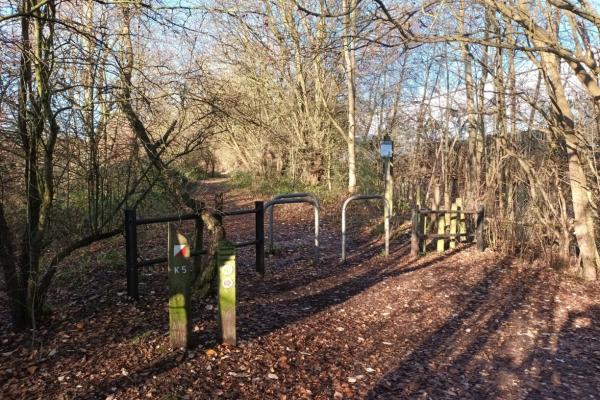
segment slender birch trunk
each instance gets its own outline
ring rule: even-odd
[[[344,19],[344,25],[345,37],[343,49],[345,63],[346,75],[346,83],[348,94],[348,111],[347,115],[348,119],[347,147],[348,151],[348,191],[352,193],[356,192],[357,183],[356,174],[356,153],[355,148],[356,126],[356,65],[355,52],[356,20],[356,12],[357,0],[344,0],[344,8],[346,12]]]

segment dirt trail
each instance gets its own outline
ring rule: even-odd
[[[2,398],[123,399],[146,398],[170,399],[175,398],[198,399],[229,398],[253,399],[414,398],[469,398],[528,399],[599,398],[600,381],[600,287],[566,279],[537,264],[525,264],[489,251],[480,253],[469,247],[412,260],[408,257],[408,242],[392,241],[390,258],[381,256],[382,243],[354,227],[349,262],[339,264],[339,217],[337,208],[326,208],[323,213],[321,263],[312,265],[312,213],[307,205],[290,205],[276,211],[278,253],[267,260],[267,273],[263,279],[254,273],[254,249],[248,248],[239,251],[238,326],[239,347],[229,348],[216,345],[215,301],[195,301],[194,308],[195,347],[187,353],[168,350],[165,266],[146,269],[141,277],[141,300],[136,304],[126,302],[123,269],[92,262],[84,279],[69,287],[67,282],[53,293],[53,304],[59,309],[46,329],[32,336],[4,333],[0,349],[0,391]],[[234,241],[252,240],[254,225],[253,216],[225,218],[227,236]],[[226,209],[251,205],[255,196],[241,190],[226,193]],[[144,255],[163,251],[160,229],[145,234]],[[223,181],[211,182],[203,195],[209,204],[213,191],[226,188]],[[74,289],[76,296],[66,300],[66,289]],[[107,250],[98,246],[97,255]],[[118,240],[111,247],[123,246]]]

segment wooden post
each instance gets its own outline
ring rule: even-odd
[[[457,232],[457,224],[458,214],[456,213],[451,213],[450,216],[450,225],[449,230],[450,234],[456,234]],[[450,239],[449,246],[450,249],[455,249],[456,247],[457,239],[456,241],[456,236],[452,236]],[[451,207],[452,212],[453,211],[458,210],[457,205],[456,203],[453,203]]]
[[[191,286],[194,275],[193,266],[190,258],[191,250],[187,238],[177,231],[173,223],[168,223],[168,275],[169,297],[169,332],[171,345],[175,348],[183,348],[187,347],[189,343],[191,319],[190,311],[191,291]]]
[[[438,234],[445,234],[445,224],[446,226],[445,218],[445,214],[440,214],[438,217],[438,228],[437,230]],[[437,252],[439,253],[444,252],[445,248],[445,239],[443,238],[438,238],[437,241]]]
[[[411,257],[418,257],[419,247],[419,215],[417,209],[413,207],[412,212],[412,216],[411,221],[412,219],[411,240]]]
[[[427,227],[428,215],[426,214],[420,213],[419,218],[419,225],[420,231],[422,235],[420,239],[420,248],[421,254],[425,254],[426,253],[427,243],[427,237],[428,225]]]
[[[224,344],[235,346],[237,341],[236,332],[236,262],[235,249],[232,243],[226,240],[220,240],[217,252],[217,265],[219,278],[218,301],[219,340]]]
[[[479,207],[477,214],[476,227],[476,239],[477,247],[479,251],[484,251],[485,247],[484,240],[484,234],[485,212],[484,207],[483,205]]]
[[[384,160],[384,199],[388,202],[389,208],[389,215],[386,207],[384,207],[384,221],[391,221],[392,216],[394,215],[393,204],[393,168],[392,159],[385,157]]]
[[[445,188],[444,193],[444,209],[447,210],[451,210],[452,201],[451,200],[452,184],[452,180],[450,180]],[[445,230],[444,232],[449,232],[450,226],[451,217],[451,213],[447,212],[444,214]]]
[[[453,203],[454,201],[458,196],[457,194],[458,190],[457,178],[453,176],[451,179],[450,184],[450,202]]]
[[[459,232],[462,235],[458,238],[461,242],[465,242],[467,239],[467,235],[466,237],[467,231],[466,222],[464,213],[459,213],[458,216],[458,224],[459,224],[458,228]],[[462,198],[457,198],[456,200],[457,210],[460,210],[458,211],[464,210]]]
[[[433,199],[432,210],[439,210],[441,202],[440,184],[436,183],[434,186],[433,191]],[[433,213],[431,214],[431,219],[432,227],[436,222],[438,217],[438,213]]]
[[[258,274],[264,275],[265,271],[265,255],[264,248],[265,244],[264,225],[264,202],[260,201],[255,201],[255,208],[256,212],[255,217],[255,233],[256,243],[255,247],[256,255],[256,263],[255,267]]]
[[[138,282],[137,245],[136,209],[125,209],[125,230],[126,252],[126,266],[127,292],[128,296],[136,300],[140,299],[139,298]]]

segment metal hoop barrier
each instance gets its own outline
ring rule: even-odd
[[[302,198],[309,198],[313,199],[316,203],[319,210],[320,210],[320,204],[319,200],[313,193],[307,192],[302,192],[298,193],[288,193],[275,196],[270,200],[273,201],[281,199]],[[268,251],[271,252],[273,247],[273,233],[274,227],[273,229],[274,221],[274,206],[269,208],[269,246]]]
[[[307,192],[302,192],[298,193],[288,193],[274,196],[271,201],[282,199],[299,198],[312,198],[316,203],[320,211],[320,204],[319,200],[313,193]],[[273,247],[273,236],[274,214],[274,207],[270,207],[269,210],[269,251],[271,251]]]
[[[348,204],[353,201],[358,200],[364,200],[379,199],[383,200],[387,212],[384,217],[385,241],[385,256],[389,256],[389,247],[390,225],[390,206],[387,200],[383,195],[355,195],[346,199],[343,204],[342,211],[342,253],[341,257],[342,263],[346,258],[345,246],[346,242],[346,209]]]
[[[316,202],[320,209],[320,202],[318,198],[313,193],[307,192],[302,192],[300,193],[288,193],[274,196],[271,200],[276,200],[286,198],[302,198],[307,197],[312,198]]]
[[[272,198],[271,201],[275,200],[284,199],[294,199],[305,198],[307,197],[313,199],[317,203],[317,207],[321,210],[321,204],[318,198],[313,194],[309,192],[304,192],[300,193],[288,193],[280,194]],[[273,247],[273,222],[275,219],[274,213],[275,207],[270,207],[269,210],[269,252]]]
[[[320,206],[318,201],[313,195],[301,197],[297,197],[290,195],[280,195],[285,197],[275,198],[270,201],[265,203],[265,210],[270,208],[269,213],[269,240],[268,251],[271,252],[273,248],[274,235],[273,234],[273,206],[280,204],[288,204],[303,203],[312,204],[314,211],[314,259],[315,265],[319,260],[319,236]]]

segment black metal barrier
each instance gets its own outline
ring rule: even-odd
[[[125,222],[126,260],[127,294],[134,299],[139,299],[139,268],[156,264],[165,263],[168,259],[166,256],[147,260],[139,260],[137,237],[137,226],[160,223],[175,222],[179,222],[187,220],[195,220],[196,226],[196,232],[202,232],[204,227],[203,222],[199,213],[194,213],[178,215],[171,215],[137,219],[136,208],[132,209],[125,209]],[[220,218],[228,216],[251,214],[255,214],[255,240],[238,243],[233,244],[237,248],[254,245],[256,252],[256,271],[261,274],[265,273],[264,250],[264,202],[256,200],[254,209],[241,209],[226,211],[216,211],[215,217]],[[207,253],[206,250],[201,249],[202,245],[202,239],[197,245],[201,250],[195,249],[191,252],[191,256],[200,256]]]

